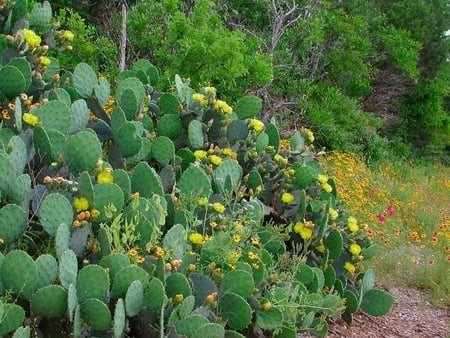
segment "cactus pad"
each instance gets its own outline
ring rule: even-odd
[[[108,270],[110,279],[112,281],[120,270],[129,266],[130,266],[130,262],[129,257],[122,253],[113,253],[105,257],[103,257],[99,263],[103,268]]]
[[[186,196],[205,197],[209,197],[211,193],[211,183],[209,178],[205,171],[199,167],[191,166],[183,172],[180,178],[178,186],[180,193]]]
[[[246,299],[252,294],[255,286],[254,281],[252,275],[245,271],[241,270],[234,270],[229,272],[224,276],[219,289],[219,294],[223,295],[229,292],[237,294]]]
[[[138,314],[142,310],[144,303],[144,288],[142,282],[138,280],[134,280],[130,285],[126,293],[125,300],[126,312],[128,316],[134,316]]]
[[[96,330],[106,330],[110,328],[112,319],[111,313],[107,305],[103,302],[97,299],[89,299],[81,304],[81,316],[86,323]]]
[[[17,240],[20,235],[25,231],[27,224],[27,218],[26,214],[21,207],[14,204],[8,204],[0,209],[0,236],[4,241],[6,245],[10,244]]]
[[[195,150],[204,148],[203,147],[204,141],[203,130],[203,126],[204,126],[201,122],[197,120],[194,120],[189,123],[188,130],[188,137],[191,148]]]
[[[30,13],[30,17],[29,22],[30,27],[35,27],[40,30],[45,28],[49,25],[52,18],[52,9],[50,4],[47,0],[43,2],[39,2],[35,4]]]
[[[72,134],[83,130],[86,126],[89,120],[89,110],[85,100],[79,99],[74,102],[70,105],[71,119],[71,123],[69,132]]]
[[[10,189],[13,181],[15,180],[16,176],[16,171],[14,165],[10,159],[6,155],[6,154],[0,152],[0,171],[3,175],[0,175],[0,193],[4,194],[6,195]]]
[[[249,131],[248,126],[246,122],[241,120],[234,120],[228,125],[227,130],[227,137],[230,143],[233,144],[238,141],[240,140],[244,140],[248,137]]]
[[[283,313],[277,308],[273,306],[267,311],[256,311],[256,324],[262,329],[269,330],[273,330],[282,326],[283,322]]]
[[[31,177],[27,174],[22,174],[17,177],[11,187],[9,195],[11,202],[16,203],[21,206],[25,210],[27,210],[29,206],[29,201],[32,193],[31,188]]]
[[[163,136],[169,137],[170,139],[175,140],[180,137],[182,130],[182,124],[180,120],[177,116],[169,114],[170,115],[165,115],[158,119],[158,123],[156,129],[158,135]]]
[[[124,268],[115,274],[114,279],[112,285],[111,293],[111,297],[117,298],[121,298],[125,297],[128,288],[133,281],[137,280],[141,281],[144,285],[148,279],[148,275],[146,271],[139,267],[133,265]]]
[[[48,254],[43,254],[38,257],[35,261],[37,271],[38,279],[38,287],[41,288],[45,287],[53,283],[56,279],[58,271],[58,267],[56,259],[52,256]]]
[[[17,174],[21,174],[23,171],[27,163],[27,151],[26,146],[24,142],[20,136],[15,135],[9,140],[7,148],[8,150],[9,158],[16,170]]]
[[[135,168],[131,180],[132,192],[139,192],[141,197],[152,197],[153,194],[164,196],[164,192],[161,179],[154,169],[149,166],[147,162],[140,162]]]
[[[243,173],[243,169],[236,160],[230,159],[229,158],[223,160],[220,164],[215,170],[215,183],[219,188],[221,192],[225,191],[230,192],[234,191],[240,185]]]
[[[77,291],[77,297],[80,303],[81,303],[90,298],[100,298],[108,292],[109,286],[109,278],[108,274],[101,266],[97,265],[87,265],[82,268],[78,273],[76,285]]]
[[[164,300],[165,296],[164,286],[161,281],[157,278],[152,278],[150,282],[146,283],[144,286],[144,305],[148,310],[153,311],[159,311],[164,304]]]
[[[64,288],[68,289],[71,284],[76,284],[77,275],[78,271],[78,263],[77,258],[75,254],[72,250],[68,249],[61,255],[59,262],[59,277],[61,284]]]
[[[342,236],[338,230],[334,229],[329,234],[324,241],[325,245],[325,246],[329,252],[329,258],[332,259],[337,259],[341,255],[343,248],[343,240]]]
[[[29,300],[38,286],[38,275],[35,263],[31,257],[26,252],[19,250],[13,250],[6,255],[1,266],[1,271],[0,269],[1,276],[5,289],[10,289],[17,295],[22,298]]]
[[[58,131],[64,134],[68,134],[71,124],[71,112],[69,107],[62,101],[57,100],[55,101],[50,101],[46,104],[42,105],[39,109],[37,109],[35,114],[39,117],[39,120],[43,128],[47,131],[53,130]]]
[[[85,130],[69,137],[65,154],[65,160],[72,172],[76,174],[85,171],[90,171],[94,169],[98,160],[102,155],[101,145],[95,133],[91,131]]]
[[[175,147],[173,143],[170,138],[163,136],[158,136],[152,143],[151,149],[152,155],[157,161],[160,165],[168,165],[175,157]]]
[[[242,119],[251,118],[257,115],[261,112],[262,108],[262,100],[259,98],[255,96],[250,95],[242,98],[238,101],[235,107],[235,112],[238,117],[242,120]]]
[[[19,94],[24,92],[27,88],[27,81],[22,73],[17,67],[13,66],[5,66],[0,68],[0,79],[3,79],[0,82],[0,93],[1,93],[8,98],[12,98],[19,95]],[[8,79],[7,81],[4,79]]]
[[[90,66],[84,63],[79,63],[76,67],[73,73],[73,85],[78,94],[83,98],[88,98],[92,95],[94,88],[97,84],[98,81],[97,76],[93,70]]]
[[[67,291],[62,287],[58,285],[49,285],[36,291],[33,295],[31,303],[33,314],[51,318],[56,317],[62,316],[66,312],[67,306]]]
[[[21,306],[14,304],[0,304],[3,308],[3,315],[0,319],[0,336],[6,335],[21,326],[25,318],[25,312]]]
[[[61,223],[71,224],[74,216],[72,206],[68,199],[63,195],[59,193],[53,193],[46,196],[42,202],[39,209],[39,216],[42,226],[46,232],[52,236],[55,236],[57,230]]]
[[[204,304],[206,297],[214,292],[217,292],[217,287],[213,280],[209,277],[201,273],[193,273],[188,276],[193,287],[193,292],[195,299],[195,305],[200,306]]]
[[[112,205],[116,211],[111,210],[112,217],[117,216],[122,210],[124,203],[124,196],[122,191],[119,186],[113,183],[104,183],[102,184],[96,184],[94,187],[95,205],[94,205],[97,210],[99,210],[100,214],[96,220],[96,221],[101,222],[105,221],[109,218],[105,211],[107,209]]]
[[[193,336],[194,337],[200,337],[219,338],[224,338],[225,334],[225,330],[224,327],[216,323],[208,323],[199,327],[195,332]]]
[[[230,292],[223,295],[219,298],[219,313],[222,318],[227,322],[227,326],[232,329],[239,330],[245,329],[250,322],[251,321],[252,313],[250,305],[247,303],[245,299],[234,293]]]
[[[209,323],[208,319],[205,317],[201,315],[197,314],[192,314],[180,320],[176,325],[176,330],[178,335],[180,335],[188,337],[201,337],[199,336],[194,335],[198,328],[204,325]]]
[[[125,328],[126,322],[126,318],[125,311],[124,302],[122,298],[119,298],[116,304],[114,314],[113,337],[116,338],[120,338],[123,336],[123,332]]]
[[[376,289],[369,289],[364,295],[361,304],[361,308],[368,314],[374,316],[383,316],[389,312],[393,304],[394,299],[390,294],[382,290]]]

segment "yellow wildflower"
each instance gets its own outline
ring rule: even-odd
[[[72,31],[66,30],[64,31],[64,35],[63,35],[65,39],[69,41],[73,41],[74,37],[74,33],[70,32]]]
[[[234,242],[239,243],[241,240],[241,236],[238,234],[234,234],[233,237]]]
[[[36,115],[29,113],[24,113],[22,118],[24,122],[32,126],[36,126],[38,124],[39,120],[39,119]]]
[[[29,44],[30,48],[33,48],[40,45],[41,43],[41,37],[37,35],[34,31],[27,29],[23,29],[22,32],[25,38],[25,41]]]
[[[349,262],[345,262],[344,266],[344,270],[345,269],[349,272],[353,274],[354,273],[356,269],[354,265],[353,264]]]
[[[249,252],[248,253],[248,258],[252,260],[257,259],[258,259],[259,255],[258,257],[258,254],[251,251]]]
[[[209,155],[209,159],[214,165],[218,166],[222,162],[222,158],[219,156],[215,155],[211,155],[210,157]]]
[[[222,204],[218,202],[214,202],[216,203],[213,203],[213,209],[218,213],[222,214],[225,210],[225,206]]]
[[[354,243],[349,246],[349,252],[356,256],[360,254],[362,250],[361,246],[355,243]]]
[[[77,211],[78,212],[87,210],[89,208],[89,204],[88,200],[84,197],[79,197],[81,198],[75,198],[73,203]]]
[[[261,121],[257,119],[251,119],[249,123],[250,127],[254,129],[255,131],[259,132],[263,131],[264,127],[264,123]]]
[[[293,202],[295,198],[293,194],[285,192],[285,193],[282,194],[281,199],[283,203],[288,204]]]
[[[189,235],[189,240],[192,244],[199,245],[203,243],[203,236],[199,233],[193,233]]]
[[[112,183],[114,182],[114,178],[112,174],[112,170],[109,168],[104,168],[97,176],[97,183],[101,184],[104,183]]]
[[[357,219],[355,217],[351,216],[350,216],[347,221],[348,229],[349,227],[350,232],[357,232],[359,230],[358,223]]]
[[[206,157],[207,153],[205,150],[196,150],[194,153],[194,155],[196,158],[201,160],[202,159]]]
[[[137,249],[133,248],[128,251],[128,255],[133,257],[137,255],[138,253]]]

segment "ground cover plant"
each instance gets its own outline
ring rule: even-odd
[[[398,284],[425,289],[430,296],[432,303],[437,306],[446,306],[450,305],[449,290],[450,282],[448,272],[450,261],[450,221],[449,217],[450,191],[449,171],[448,167],[436,164],[423,166],[417,166],[407,162],[387,160],[379,165],[379,169],[370,169],[354,154],[334,153],[327,154],[326,161],[330,175],[336,180],[339,194],[354,215],[367,222],[367,234],[381,247],[379,259],[372,264],[386,284]]]
[[[335,182],[323,172],[313,145],[314,135],[309,129],[281,131],[274,120],[266,125],[255,117],[261,112],[261,99],[251,95],[243,97],[232,107],[222,100],[214,87],[191,88],[188,81],[174,75],[174,90],[167,92],[156,89],[160,70],[145,60],[140,60],[118,76],[117,84],[112,85],[85,63],[79,63],[72,72],[60,70],[57,57],[47,57],[48,49],[67,46],[74,37],[72,32],[53,25],[51,6],[47,1],[36,3],[28,14],[27,1],[16,1],[14,7],[5,6],[1,11],[5,20],[0,37],[0,92],[2,113],[0,135],[0,334],[18,337],[62,335],[78,337],[127,336],[247,337],[265,334],[280,337],[296,337],[298,332],[307,331],[319,336],[327,335],[329,319],[341,317],[351,324],[353,314],[359,309],[373,315],[384,315],[392,307],[392,296],[375,287],[374,270],[365,268],[365,261],[376,255],[376,248],[357,219],[349,214],[339,199]]]

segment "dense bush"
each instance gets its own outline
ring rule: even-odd
[[[72,72],[60,73],[57,58],[48,58],[41,34],[52,33],[50,4],[45,1],[34,6],[28,19],[20,20],[27,12],[21,8],[27,1],[16,1],[13,11],[13,35],[0,35],[2,62],[0,81],[2,119],[0,131],[0,265],[0,335],[13,333],[17,336],[62,334],[66,336],[188,336],[247,337],[264,333],[293,338],[300,330],[324,337],[328,329],[327,319],[341,316],[351,324],[353,312],[360,308],[372,315],[384,315],[392,306],[392,296],[374,287],[374,271],[364,269],[364,261],[376,255],[376,247],[365,234],[365,229],[342,206],[333,180],[324,175],[313,147],[314,134],[306,128],[282,133],[274,121],[266,125],[256,118],[261,109],[261,100],[255,96],[244,96],[232,107],[218,97],[215,87],[203,87],[195,91],[177,75],[173,92],[158,92],[159,70],[146,60],[139,60],[128,70],[120,74],[116,88],[85,63],[79,63]],[[63,31],[62,36],[70,41],[72,32]]]

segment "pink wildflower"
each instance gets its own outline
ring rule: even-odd
[[[389,216],[392,216],[394,213],[394,209],[392,205],[389,205],[387,208],[387,212]]]
[[[379,217],[379,221],[382,223],[384,223],[386,220],[386,216],[383,214],[382,213]]]

